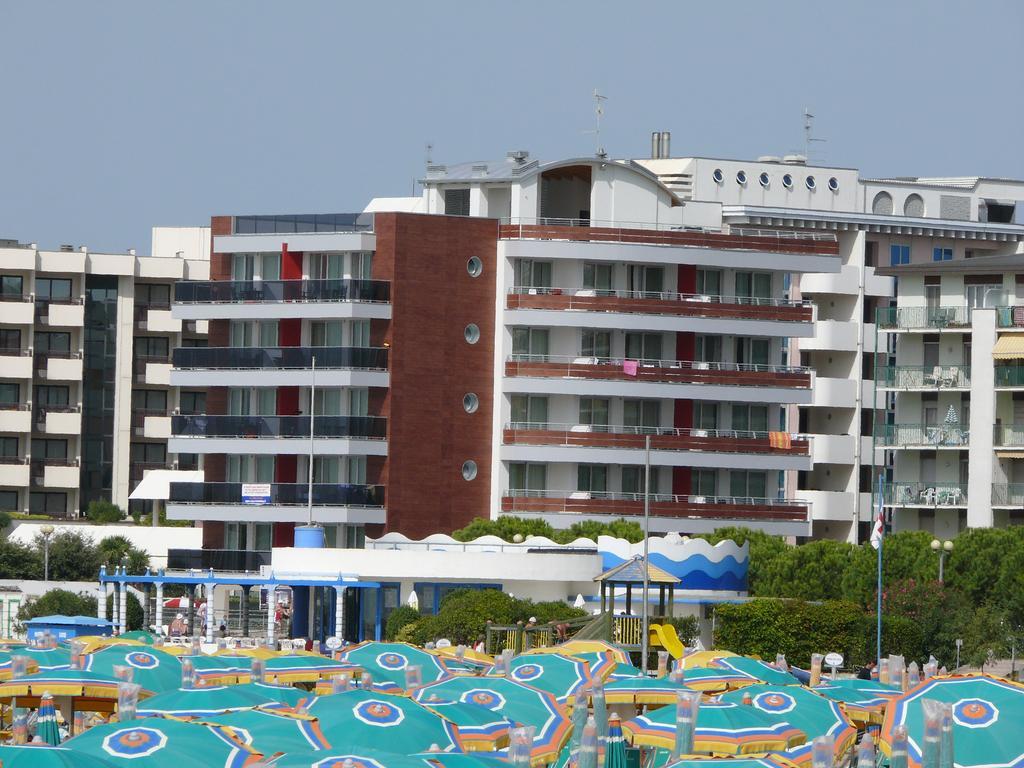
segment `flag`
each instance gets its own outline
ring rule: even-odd
[[[873,548],[878,550],[881,545],[884,534],[885,522],[884,520],[883,493],[882,477],[879,478],[878,502],[878,508],[876,520],[870,536],[870,542]]]

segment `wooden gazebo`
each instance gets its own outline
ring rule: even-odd
[[[676,585],[680,583],[680,578],[646,562],[642,556],[638,555],[599,575],[594,580],[600,582],[601,608],[602,613],[614,607],[616,587],[624,586],[626,590],[626,613],[632,616],[632,595],[634,587],[642,590],[644,578],[644,567],[646,566],[650,588],[658,587],[659,601],[658,615],[671,617],[673,613],[674,591]],[[666,610],[666,592],[667,594],[667,613]]]

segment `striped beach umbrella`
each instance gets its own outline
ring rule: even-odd
[[[71,658],[70,650],[66,647],[46,648],[36,648],[26,646],[17,650],[15,655],[25,656],[35,661],[38,665],[40,671],[70,668]]]
[[[54,747],[37,744],[28,744],[24,745],[0,745],[0,764],[5,768],[110,768],[111,763],[94,756],[64,747]]]
[[[743,656],[728,657],[716,659],[711,667],[729,670],[738,674],[747,676],[752,682],[759,682],[771,685],[800,685],[800,681],[789,673],[781,670],[763,661]],[[737,682],[732,685],[738,686],[744,683]]]
[[[580,640],[572,639],[558,645],[536,650],[541,653],[559,653],[565,655],[578,656],[583,653],[600,653],[610,655],[616,663],[630,664],[629,654],[621,648],[609,642],[602,640]]]
[[[901,689],[876,681],[844,678],[827,681],[813,688],[815,692],[841,704],[842,708],[851,720],[862,725],[881,724],[888,705],[902,694]]]
[[[318,719],[312,716],[285,711],[269,710],[258,708],[227,713],[213,717],[209,723],[225,728],[230,735],[241,743],[265,754],[314,750],[328,750],[332,747],[321,731]]]
[[[419,758],[375,749],[346,746],[342,748],[317,751],[288,751],[273,763],[274,768],[430,768],[429,764]]]
[[[122,666],[132,669],[132,681],[157,694],[177,688],[181,682],[181,664],[178,658],[155,648],[141,646],[111,645],[83,655],[83,669],[114,677],[114,666]]]
[[[619,717],[614,714],[609,719],[609,725],[605,748],[604,768],[626,768],[627,763],[625,747],[625,741]]]
[[[419,666],[421,671],[421,682],[426,683],[434,682],[445,677],[449,674],[441,658],[425,650],[406,643],[389,643],[370,641],[340,651],[341,660],[359,667],[372,674],[377,687],[404,691],[406,669],[410,666]]]
[[[598,679],[607,680],[619,664],[614,655],[606,652],[592,651],[584,651],[573,655],[573,657],[581,660],[587,662],[592,679]]]
[[[465,648],[461,658],[461,662],[457,662],[457,646],[449,646],[434,649],[430,652],[441,657],[446,667],[453,672],[453,664],[482,670],[490,668],[494,663],[494,658],[488,654]]]
[[[645,676],[642,670],[630,664],[621,662],[616,664],[610,672],[606,679],[609,682],[614,680],[641,677]]]
[[[15,651],[0,651],[0,681],[10,679],[13,675],[13,664],[12,657],[15,655],[23,655],[19,652]],[[39,672],[38,662],[34,659],[29,659],[26,672],[29,673]]]
[[[414,757],[424,760],[426,768],[508,768],[509,763],[498,756],[477,752],[472,753],[458,752],[441,752],[434,751],[430,752],[417,753]]]
[[[667,678],[633,677],[634,678],[613,679],[605,684],[605,696],[608,704],[635,704],[642,705],[646,704],[661,705],[674,704],[677,699],[679,691],[687,690],[686,686],[675,683]]]
[[[664,762],[664,768],[794,768],[796,764],[784,757],[776,754],[755,756],[720,758],[685,758],[675,761]]]
[[[112,700],[117,700],[119,680],[111,676],[84,670],[64,668],[55,670],[44,671],[0,683],[0,701],[15,697],[40,697],[47,692],[54,696],[65,696]],[[139,696],[149,696],[152,692],[144,689]]]
[[[200,654],[177,657],[181,660],[189,660],[193,666],[195,680],[207,686],[234,685],[243,677],[246,679],[250,678],[252,658],[243,656],[225,656]]]
[[[701,667],[693,669],[685,669],[683,680],[686,687],[706,693],[718,693],[730,689],[756,683],[755,679],[746,674],[724,668]]]
[[[511,729],[516,726],[508,718],[489,709],[475,704],[456,702],[443,702],[426,700],[421,702],[428,709],[444,717],[457,726],[461,744],[466,751],[493,751],[508,746]]]
[[[723,650],[692,650],[688,649],[680,660],[683,669],[688,670],[698,668],[713,666],[718,659],[736,657],[738,654]]]
[[[40,701],[36,725],[36,734],[46,743],[52,746],[57,746],[61,741],[53,699],[49,693],[44,693]]]
[[[281,655],[265,660],[265,680],[280,683],[313,682],[344,674],[357,678],[362,671],[360,667],[347,662],[336,660],[320,655]],[[244,679],[250,678],[248,669]]]
[[[507,674],[509,679],[547,691],[553,695],[559,703],[565,703],[572,697],[576,690],[587,686],[592,679],[588,663],[577,658],[558,654],[542,654],[524,653],[511,660]],[[495,671],[489,670],[487,676],[495,675]]]
[[[273,696],[257,691],[252,690],[251,686],[237,685],[193,688],[181,688],[154,696],[139,704],[137,712],[140,717],[210,718],[230,711],[261,706],[274,705],[280,706],[280,702]]]

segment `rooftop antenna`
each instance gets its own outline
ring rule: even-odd
[[[803,126],[805,137],[804,155],[809,162],[810,156],[810,151],[812,143],[817,142],[823,143],[827,141],[826,139],[814,137],[812,134],[813,128],[813,122],[815,115],[810,112],[806,106],[803,113],[804,122]]]
[[[596,149],[596,156],[600,158],[606,158],[607,154],[601,143],[600,135],[601,133],[601,119],[604,113],[603,104],[609,97],[600,94],[596,87],[593,92],[593,96],[595,103],[595,110],[596,122],[595,129],[592,133],[595,135]]]
[[[426,142],[425,147],[426,163],[428,166],[432,164],[432,158],[433,144],[430,142]]]

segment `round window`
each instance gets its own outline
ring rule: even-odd
[[[816,182],[814,177],[809,175],[805,180],[806,187],[810,190],[814,190],[816,186]]]
[[[762,172],[759,176],[759,182],[762,187],[767,188],[770,183],[770,175],[766,172]]]
[[[465,481],[470,481],[476,478],[478,469],[476,463],[471,460],[466,460],[462,466],[462,476]]]
[[[837,192],[839,188],[839,183],[837,177],[830,177],[828,181],[828,188],[833,192]]]
[[[465,327],[464,334],[465,340],[470,344],[476,344],[480,338],[480,329],[476,324],[470,323]]]
[[[482,260],[475,256],[469,259],[467,263],[467,271],[471,277],[477,277],[482,274],[483,268]]]
[[[747,181],[747,176],[744,170],[739,170],[736,175],[736,182],[740,185],[746,185]]]
[[[464,410],[468,413],[473,413],[477,411],[479,404],[478,396],[474,393],[471,392],[464,395],[463,403]]]
[[[724,175],[721,169],[717,168],[713,172],[713,179],[717,184],[721,184],[724,179]]]
[[[783,175],[782,180],[783,186],[788,189],[791,189],[793,186],[793,179],[791,175],[787,173]]]

